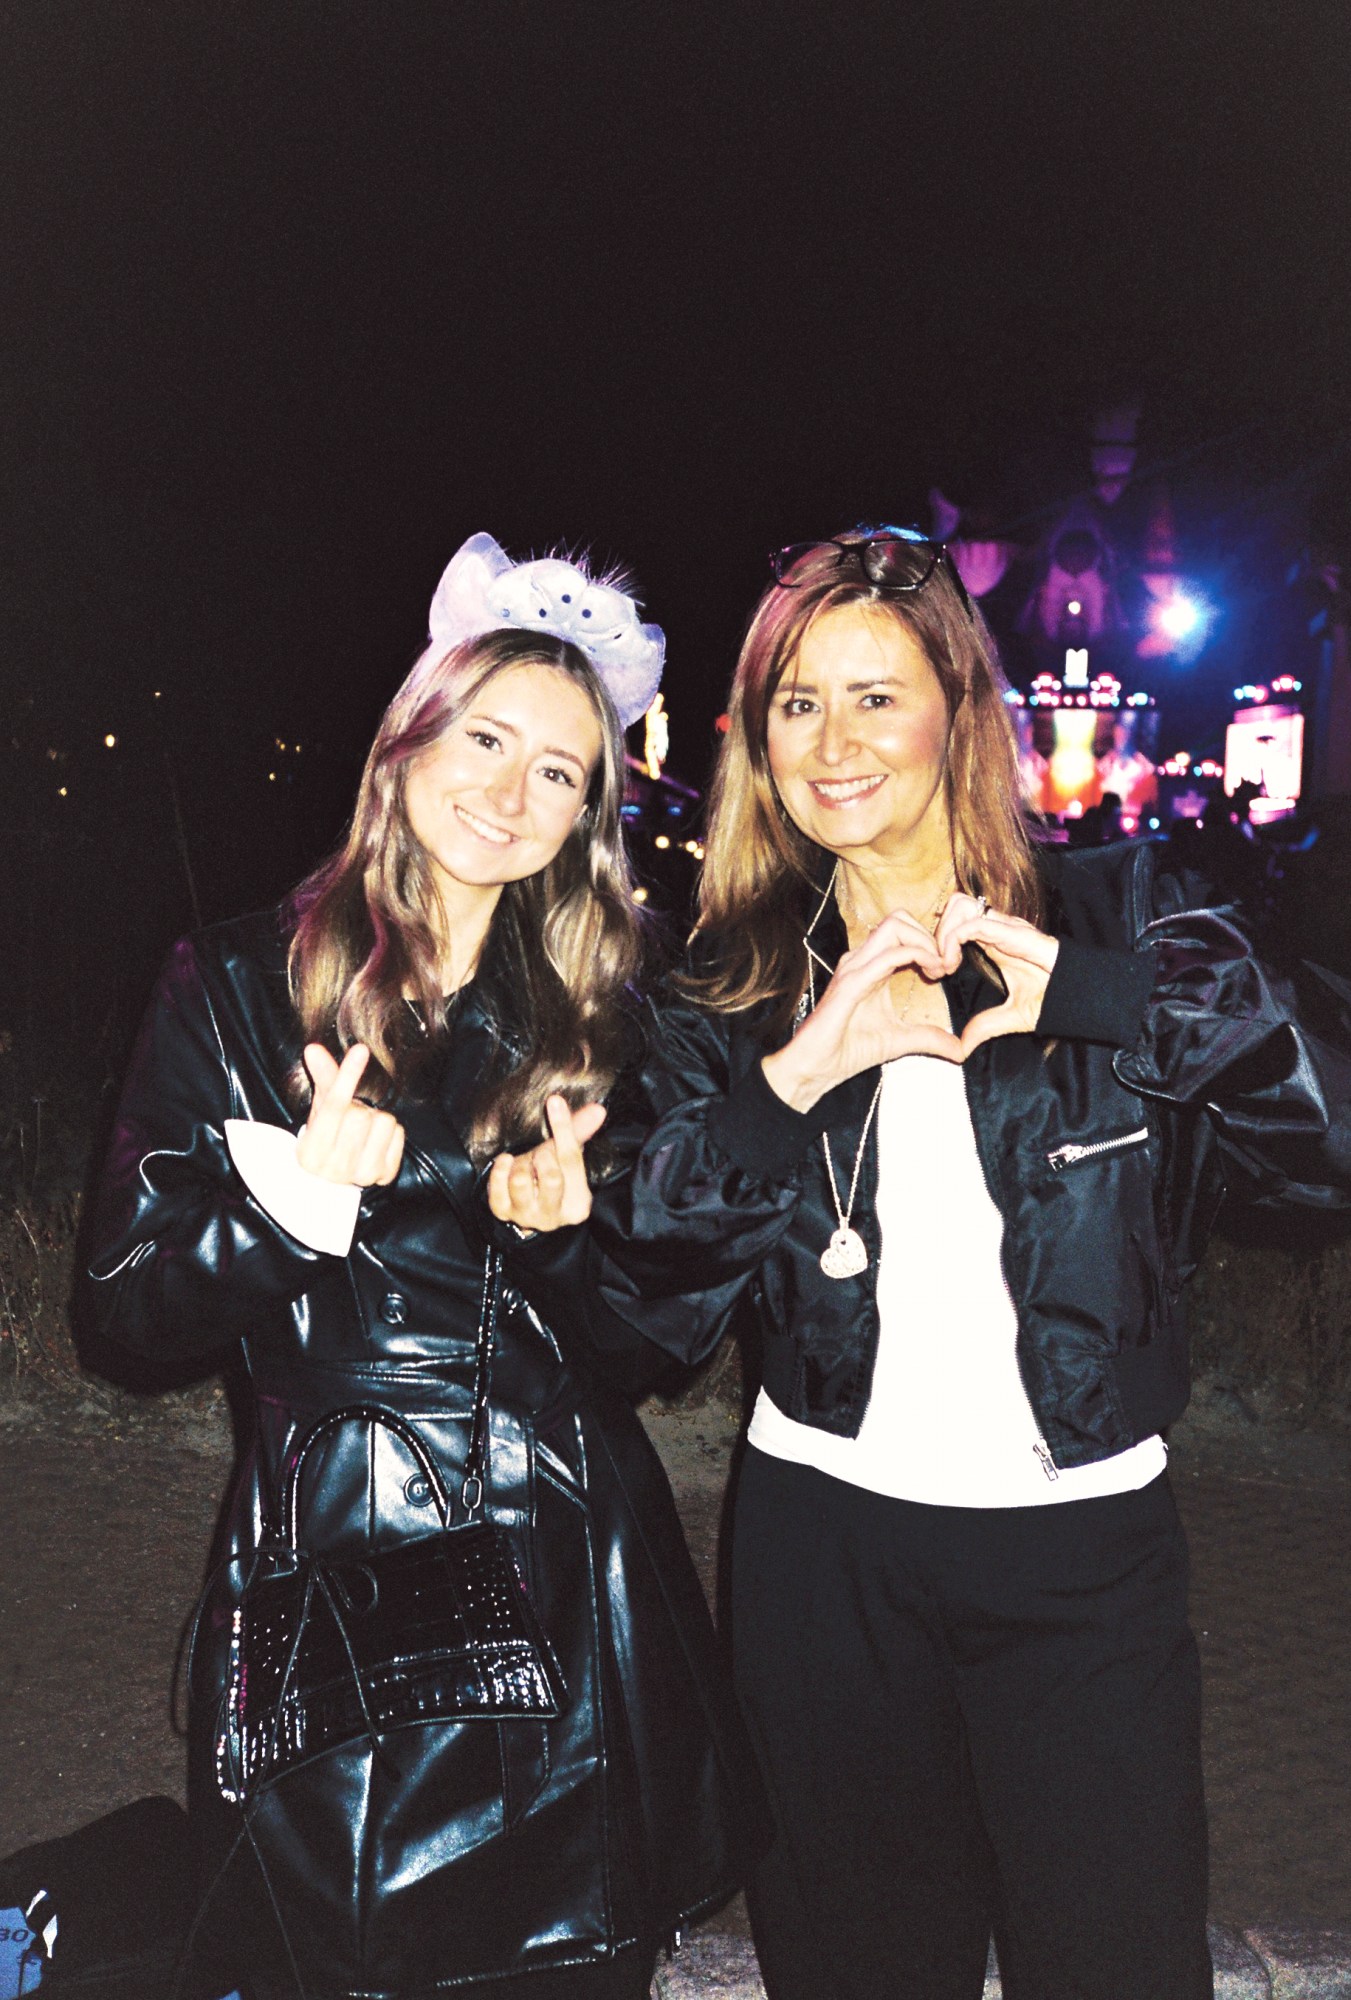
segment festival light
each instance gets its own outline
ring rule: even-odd
[[[1188,589],[1172,575],[1145,578],[1150,597],[1146,612],[1147,633],[1137,649],[1142,657],[1171,653],[1184,662],[1193,659],[1203,646],[1213,619],[1213,608],[1198,592]]]

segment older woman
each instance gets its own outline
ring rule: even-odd
[[[1005,690],[988,633],[943,550],[899,529],[866,529],[780,552],[742,650],[710,816],[699,923],[686,972],[652,1029],[647,1131],[593,1213],[607,1299],[650,1339],[691,1360],[708,1352],[741,1294],[752,1295],[763,1331],[763,1377],[738,1490],[732,1566],[736,1678],[774,1804],[778,1838],[755,1884],[756,1937],[773,2000],[977,1999],[993,1930],[1009,2000],[1197,2000],[1210,1992],[1197,1652],[1186,1622],[1186,1552],[1166,1474],[1164,1431],[1186,1404],[1188,1363],[1178,1300],[1225,1185],[1266,1200],[1343,1203],[1351,1186],[1351,1035],[1341,998],[1315,975],[1302,995],[1257,961],[1234,912],[1205,907],[1195,885],[1159,874],[1152,847],[1036,853],[1025,831]],[[498,1213],[524,1208],[524,1161],[494,1169]]]
[[[590,1137],[626,1050],[624,987],[638,963],[633,898],[619,833],[624,726],[647,708],[661,670],[662,640],[624,593],[558,560],[517,564],[479,535],[450,564],[432,607],[432,643],[391,703],[369,756],[347,842],[279,912],[214,927],[175,950],[151,1007],[124,1095],[93,1223],[92,1305],[107,1334],[147,1354],[210,1356],[242,1338],[256,1402],[256,1430],[230,1501],[226,1550],[200,1608],[190,1682],[190,1813],[202,1868],[204,1953],[222,1988],[238,1978],[248,1994],[402,2000],[448,1991],[549,2000],[641,2000],[659,1940],[735,1885],[727,1754],[707,1615],[660,1468],[626,1402],[599,1380],[588,1357],[606,1314],[576,1283],[577,1232],[529,1241],[495,1227],[477,1192],[480,1170],[501,1146],[570,1132],[568,1101]],[[566,1225],[573,1209],[549,1148],[533,1184],[541,1222]]]

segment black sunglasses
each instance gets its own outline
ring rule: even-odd
[[[829,538],[791,544],[774,551],[769,558],[775,583],[784,588],[800,588],[806,580],[794,578],[791,572],[804,557],[821,549],[835,549],[838,563],[857,562],[867,582],[877,588],[908,595],[923,589],[943,565],[969,618],[973,615],[971,599],[946,545],[925,539],[912,531],[889,527],[857,530],[853,538]]]

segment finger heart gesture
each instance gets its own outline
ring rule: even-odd
[[[358,1186],[390,1185],[398,1175],[404,1147],[404,1128],[392,1114],[355,1101],[355,1093],[369,1058],[369,1050],[359,1043],[348,1048],[340,1065],[320,1043],[306,1046],[303,1058],[313,1085],[313,1097],[308,1118],[299,1136],[296,1158],[303,1169],[327,1181]]]
[[[591,1211],[591,1193],[582,1150],[603,1124],[607,1111],[601,1103],[589,1103],[573,1111],[560,1094],[548,1098],[545,1109],[552,1137],[518,1156],[503,1152],[493,1163],[487,1183],[488,1204],[496,1217],[524,1233],[545,1232],[586,1220]]]

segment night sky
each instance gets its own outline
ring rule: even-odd
[[[871,517],[922,519],[931,483],[1010,519],[1083,483],[1085,418],[1103,399],[1143,397],[1142,463],[1230,440],[1188,463],[1217,480],[1269,481],[1318,456],[1346,431],[1351,11],[1334,4],[921,6],[456,4],[29,0],[7,11],[3,77],[7,520],[0,702],[65,753],[71,781],[123,819],[118,867],[136,866],[139,840],[167,852],[169,820],[134,816],[126,800],[156,790],[168,744],[209,916],[273,890],[333,839],[375,717],[417,648],[439,568],[467,533],[486,527],[515,552],[575,541],[631,563],[668,638],[675,764],[699,782],[728,670],[770,546]],[[314,754],[284,825],[260,789],[274,737]],[[121,807],[96,753],[107,730],[119,733]]]

